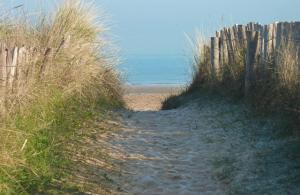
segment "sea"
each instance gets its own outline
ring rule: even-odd
[[[142,56],[127,56],[119,66],[124,78],[125,82],[130,85],[183,85],[181,86],[187,85],[191,82],[192,74],[192,67],[190,61],[185,56],[151,55],[144,55]]]

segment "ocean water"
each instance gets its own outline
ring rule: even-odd
[[[126,58],[123,63],[119,67],[123,73],[125,80],[128,84],[135,85],[185,85],[189,83],[191,79],[191,66],[189,62],[186,57],[182,56],[131,56]]]

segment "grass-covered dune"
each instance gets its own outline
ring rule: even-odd
[[[163,109],[168,109],[177,107],[188,101],[187,97],[192,98],[203,93],[209,93],[212,95],[230,96],[246,102],[253,108],[260,113],[266,114],[277,115],[281,116],[290,125],[299,129],[300,113],[300,72],[299,49],[299,44],[295,41],[291,41],[283,39],[277,51],[270,57],[271,61],[264,61],[262,65],[261,62],[255,62],[255,66],[267,67],[267,73],[263,79],[257,79],[253,85],[249,94],[245,95],[245,83],[246,47],[242,50],[238,50],[233,53],[236,57],[234,61],[229,64],[225,64],[220,67],[218,79],[216,78],[212,69],[210,43],[206,37],[202,35],[198,35],[192,42],[194,51],[193,58],[194,75],[192,83],[188,86],[186,90],[182,95],[170,97],[164,102]]]
[[[66,153],[65,146],[78,129],[82,129],[85,121],[113,107],[122,105],[119,75],[114,68],[115,57],[111,55],[110,48],[106,35],[105,29],[93,8],[93,5],[87,5],[78,1],[65,1],[54,13],[37,16],[33,14],[33,18],[28,18],[22,11],[16,16],[2,18],[0,25],[0,42],[8,48],[15,47],[24,47],[35,51],[35,55],[29,55],[29,59],[19,67],[19,72],[26,72],[26,77],[19,77],[18,90],[1,90],[1,99],[0,148],[0,194],[27,194],[44,192],[51,186],[55,186],[57,181],[67,177],[67,173],[60,170],[69,165],[69,157]],[[50,48],[52,53],[48,55],[43,52]],[[5,89],[5,85],[0,88]]]

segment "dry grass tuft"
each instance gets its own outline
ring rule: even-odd
[[[208,83],[212,81],[212,73],[211,66],[210,53],[210,49],[207,38],[206,38],[204,34],[200,33],[196,34],[196,39],[195,39],[188,37],[188,39],[193,49],[193,57],[192,62],[193,70],[193,80],[191,85],[188,90],[192,90],[205,82]]]

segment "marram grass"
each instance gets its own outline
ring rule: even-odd
[[[272,63],[268,62],[265,64],[257,64],[268,68],[264,79],[260,80],[256,80],[256,82],[249,97],[245,97],[245,100],[261,113],[266,114],[277,114],[282,115],[284,119],[287,119],[288,124],[293,126],[299,130],[300,112],[300,70],[299,47],[297,47],[295,43],[282,40],[281,45],[279,48],[271,58],[274,59]],[[200,34],[196,38],[195,40],[190,39],[194,48],[192,57],[192,61],[194,69],[193,80],[184,93],[178,97],[174,96],[166,99],[163,105],[163,109],[176,108],[186,101],[185,97],[190,94],[200,94],[205,91],[216,94],[235,96],[237,98],[244,98],[245,71],[246,53],[243,49],[234,53],[235,57],[235,61],[231,64],[224,64],[220,69],[220,78],[215,78],[211,70],[212,68],[210,52],[211,49],[208,40]]]
[[[35,24],[29,22],[25,19],[6,21],[0,24],[0,38],[9,46],[28,46],[38,48],[51,48],[55,51],[46,63],[42,63],[44,55],[39,55],[21,67],[27,70],[31,67],[27,81],[17,93],[6,94],[5,113],[1,116],[0,133],[0,194],[20,194],[41,193],[54,186],[56,182],[68,174],[61,171],[68,163],[68,157],[64,152],[64,145],[77,129],[81,128],[84,121],[92,117],[99,112],[103,112],[108,108],[121,105],[121,93],[119,75],[114,68],[114,57],[108,54],[109,44],[105,37],[105,28],[99,23],[99,19],[92,12],[91,6],[79,1],[65,1],[56,11],[54,15],[43,15],[34,20]],[[41,74],[42,65],[43,69]]]

